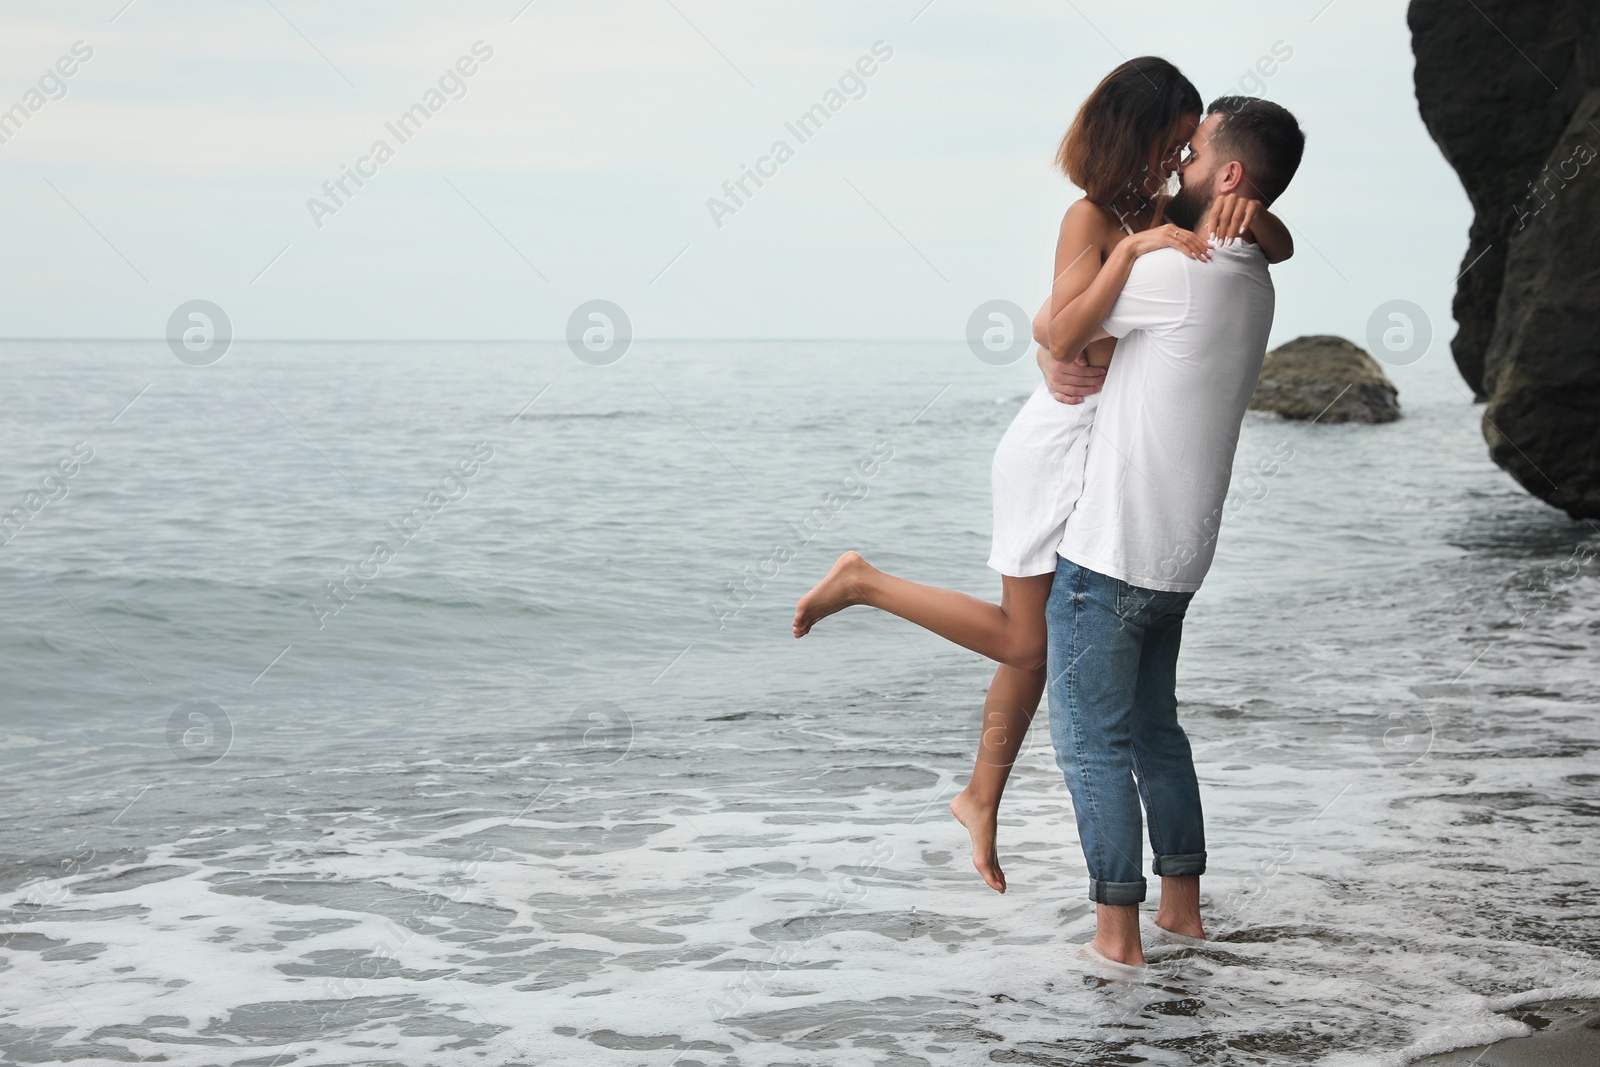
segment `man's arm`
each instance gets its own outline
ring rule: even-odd
[[[1106,373],[1106,368],[1091,365],[1082,353],[1072,363],[1055,360],[1046,348],[1040,346],[1037,351],[1037,362],[1045,378],[1047,386],[1053,398],[1062,403],[1077,404],[1102,389]]]
[[[1208,269],[1191,263],[1182,256],[1164,252],[1140,258],[1133,268],[1102,324],[1105,333],[1120,340],[1135,331],[1158,332],[1178,327],[1188,316],[1190,297],[1190,271]],[[1091,357],[1096,364],[1102,360]]]

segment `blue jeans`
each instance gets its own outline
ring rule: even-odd
[[[1202,811],[1190,745],[1177,720],[1175,677],[1184,615],[1193,594],[1143,589],[1060,559],[1047,605],[1049,722],[1056,758],[1070,792],[1090,880],[1089,898],[1104,905],[1132,905],[1147,897],[1142,865],[1141,800],[1147,819],[1154,874],[1164,877],[1203,874],[1206,860]]]

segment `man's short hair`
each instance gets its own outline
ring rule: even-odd
[[[1213,149],[1225,160],[1237,160],[1244,164],[1246,181],[1251,185],[1255,196],[1268,205],[1276,200],[1288,186],[1302,159],[1305,137],[1293,115],[1280,105],[1264,99],[1246,96],[1222,96],[1209,105],[1208,114],[1221,113],[1225,116],[1212,141]]]

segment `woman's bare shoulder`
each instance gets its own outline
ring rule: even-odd
[[[1079,237],[1104,240],[1119,230],[1110,213],[1103,207],[1085,198],[1081,198],[1069,206],[1062,220],[1061,229],[1063,234],[1070,232]]]

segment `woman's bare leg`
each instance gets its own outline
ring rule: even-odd
[[[1046,680],[1045,669],[1026,671],[1002,664],[998,667],[986,699],[977,757],[968,786],[950,802],[951,811],[969,832],[973,847],[973,864],[988,885],[998,892],[1005,893],[1006,881],[998,859],[996,844],[998,805],[1010,773],[1042,697]]]
[[[800,600],[793,625],[795,637],[804,637],[819,620],[852,605],[870,605],[889,612],[992,660],[1027,671],[1043,667],[1046,656],[1045,606],[1054,574],[1003,578],[1002,604],[998,605],[951,590],[922,585],[881,572],[852,551],[842,555],[825,578]]]
[[[1011,770],[1044,692],[1047,637],[1045,611],[1054,575],[1049,573],[1024,577],[1003,576],[1002,603],[998,605],[950,590],[921,585],[881,572],[852,551],[840,557],[826,577],[799,602],[794,622],[795,637],[802,637],[821,619],[851,605],[871,605],[889,612],[1000,663],[985,702],[983,724],[973,774],[966,789],[951,801],[951,811],[971,835],[974,865],[991,889],[1004,893],[1006,886],[996,847],[998,805]]]

